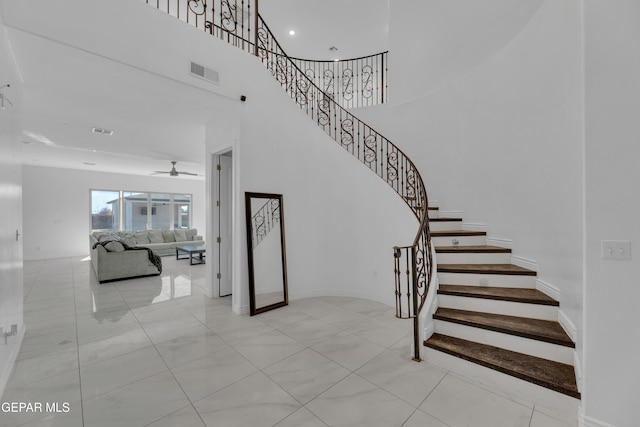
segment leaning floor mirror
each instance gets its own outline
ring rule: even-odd
[[[288,299],[284,220],[282,194],[275,194],[246,192],[245,197],[247,232],[250,302],[250,315],[254,315],[287,305]]]

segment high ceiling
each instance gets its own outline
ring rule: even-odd
[[[10,22],[6,22],[10,41],[24,82],[23,123],[23,164],[147,175],[156,170],[170,170],[170,160],[178,161],[177,169],[205,175],[204,157],[205,122],[218,111],[227,107],[220,98],[203,89],[185,84],[92,52],[91,48],[78,48],[75,44],[44,37],[29,29],[12,27]],[[327,0],[322,2],[307,0],[271,0],[260,4],[261,14],[285,49],[292,56],[322,59],[347,58],[379,52],[387,49],[388,0]],[[111,136],[92,133],[93,127],[115,131]],[[329,46],[336,46],[339,51],[329,52]],[[296,31],[295,37],[288,34],[291,29]]]

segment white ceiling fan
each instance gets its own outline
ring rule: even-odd
[[[175,167],[175,166],[177,162],[175,161],[171,161],[172,167],[170,171],[154,171],[153,175],[160,174],[169,174],[169,176],[176,176],[183,175],[198,176],[198,174],[184,171],[177,171]]]

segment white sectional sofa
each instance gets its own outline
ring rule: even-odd
[[[107,242],[116,241],[132,248],[148,248],[158,255],[170,255],[176,253],[176,247],[182,245],[204,245],[203,237],[198,235],[196,229],[185,229],[183,230],[154,230],[134,232],[95,232],[89,236],[91,261],[96,275],[100,283],[128,278],[161,274],[161,269],[151,261],[152,256],[145,250],[125,250],[119,245],[117,251],[110,251],[112,245],[106,245]]]

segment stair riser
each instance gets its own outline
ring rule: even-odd
[[[459,285],[467,285],[486,286],[503,287],[526,288],[536,288],[535,276],[504,275],[494,274],[466,273],[454,273],[438,272],[438,278],[440,283]]]
[[[449,252],[441,253],[436,251],[438,263],[445,264],[511,264],[511,253],[472,253],[468,252],[458,253],[447,253]]]
[[[461,228],[462,221],[430,221],[429,227],[431,231],[437,231],[456,230],[460,230]]]
[[[438,305],[439,307],[498,314],[524,317],[555,321],[558,321],[558,307],[536,304],[478,298],[447,295],[438,294]]]
[[[429,363],[465,377],[484,387],[488,386],[494,388],[497,394],[501,394],[504,390],[508,390],[510,399],[518,398],[528,402],[533,402],[539,408],[545,408],[556,416],[565,419],[567,424],[575,424],[575,415],[578,411],[580,400],[565,395],[492,369],[431,348],[425,347],[424,354],[424,360]]]
[[[438,218],[440,217],[439,212],[438,210],[429,210],[428,212],[429,218]]]
[[[435,319],[435,328],[436,332],[454,337],[489,345],[558,362],[573,365],[573,357],[574,349],[572,348],[498,332],[483,329],[440,320]]]
[[[432,237],[432,241],[435,246],[451,246],[455,245],[454,240],[459,241],[458,245],[463,246],[482,245],[486,245],[486,236],[482,235],[477,236],[452,236]]]

